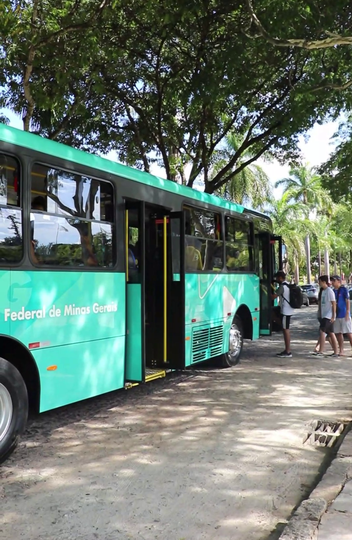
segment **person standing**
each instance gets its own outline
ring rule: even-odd
[[[327,275],[323,275],[319,277],[319,285],[322,289],[321,300],[321,319],[320,324],[319,347],[319,351],[318,356],[322,356],[324,352],[325,346],[326,334],[328,335],[330,343],[333,348],[333,354],[330,356],[338,357],[338,343],[333,330],[333,324],[336,318],[336,303],[335,294],[328,284],[329,280]]]
[[[279,298],[279,305],[273,309],[273,320],[282,327],[285,347],[285,350],[275,355],[278,357],[283,358],[291,358],[292,354],[290,344],[290,320],[294,310],[290,304],[290,290],[287,282],[286,281],[286,274],[282,271],[278,271],[274,277],[275,281],[280,285],[272,295],[272,299]]]
[[[344,357],[344,334],[346,334],[352,347],[352,328],[350,312],[350,300],[348,291],[341,283],[341,278],[337,275],[331,276],[331,281],[334,288],[336,303],[336,319],[334,323],[334,332],[337,338],[339,349],[339,354]]]

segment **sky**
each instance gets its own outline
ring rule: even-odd
[[[301,137],[299,145],[302,153],[303,161],[311,166],[316,166],[326,161],[333,149],[333,145],[330,138],[336,133],[338,126],[338,122],[330,122],[322,125],[316,124],[308,133],[306,138]],[[277,162],[268,163],[262,160],[257,161],[268,175],[273,185],[276,181],[289,176],[289,165],[282,165]],[[19,116],[6,109],[0,109],[0,113],[4,114],[10,119],[10,126],[22,129],[22,120]],[[165,177],[165,171],[156,165],[152,167],[151,172],[160,177]],[[279,198],[282,193],[280,188],[274,191],[274,197]],[[114,159],[114,155],[108,155],[109,159]]]

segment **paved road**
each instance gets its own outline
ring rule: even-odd
[[[169,377],[128,391],[122,391],[42,415],[32,422],[18,450],[0,470],[0,539],[36,540],[275,540],[295,506],[310,493],[318,475],[328,462],[328,452],[302,443],[307,423],[313,419],[352,420],[351,374],[352,359],[310,358],[306,355],[313,347],[317,335],[314,307],[296,311],[293,335],[293,359],[278,359],[273,355],[283,348],[280,334],[245,345],[242,364],[229,370],[202,369]]]

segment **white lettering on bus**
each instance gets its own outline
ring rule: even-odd
[[[36,310],[27,310],[23,307],[18,311],[11,311],[8,307],[4,311],[4,317],[5,323],[10,317],[11,321],[22,320],[29,320],[37,318],[40,319],[46,317],[46,310],[44,306],[42,309]]]
[[[96,313],[115,312],[117,311],[117,307],[116,303],[112,302],[111,304],[103,305],[99,305],[98,303],[94,303],[93,306],[93,312]]]
[[[19,321],[37,319],[42,319],[47,317],[54,318],[73,316],[88,315],[92,313],[99,314],[117,312],[117,302],[111,302],[108,304],[101,305],[96,302],[91,306],[77,306],[74,304],[66,304],[63,309],[56,306],[55,304],[49,308],[48,306],[35,310],[25,310],[24,306],[18,311],[13,311],[9,308],[4,308],[4,321]]]
[[[65,305],[64,312],[64,316],[79,315],[85,315],[90,313],[90,306],[76,307],[74,303],[69,305]]]

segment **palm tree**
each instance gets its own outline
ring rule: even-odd
[[[324,205],[324,198],[329,198],[326,191],[322,189],[321,181],[321,177],[317,174],[315,169],[306,164],[301,166],[290,169],[290,176],[276,182],[275,187],[284,186],[284,192],[287,196],[289,200],[302,203],[302,209],[307,219],[309,219],[311,213],[316,211]],[[305,237],[305,246],[307,273],[308,282],[311,282],[310,245],[310,237],[308,232]]]
[[[282,186],[284,187],[284,192],[289,194],[293,200],[302,202],[308,209],[313,205],[319,205],[321,201],[321,191],[322,193],[321,177],[316,172],[314,168],[307,164],[299,167],[291,168],[288,178],[283,178],[275,183],[275,188]]]
[[[302,262],[302,253],[304,253],[304,238],[306,231],[306,227],[302,204],[299,202],[290,202],[286,193],[281,199],[272,201],[270,207],[266,208],[266,212],[270,215],[273,223],[273,227],[276,233],[281,236],[287,247],[288,257],[288,268],[284,270],[287,272],[291,268],[293,269],[295,282],[299,283],[299,268]]]
[[[246,167],[238,174],[233,177],[229,182],[220,189],[218,195],[243,205],[252,207],[254,209],[263,210],[266,203],[272,199],[272,190],[269,177],[259,165],[254,163]],[[224,147],[216,152],[214,161],[209,176],[210,181],[216,176],[217,172],[223,168],[242,144],[242,137],[234,133],[232,133],[227,136]],[[242,155],[241,161],[250,160],[250,149]],[[242,164],[237,161],[236,169]]]

